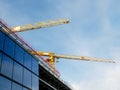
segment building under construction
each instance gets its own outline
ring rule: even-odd
[[[46,63],[44,59],[41,57],[37,55],[33,55],[28,51],[30,50],[35,53],[36,53],[30,46],[21,39],[14,33],[13,33],[9,27],[2,22],[2,19],[0,22],[0,90],[72,90],[72,88],[64,81],[59,77],[59,72],[53,68],[50,67],[48,63]]]
[[[60,74],[55,68],[55,60],[60,58],[71,59],[80,60],[91,61],[104,62],[115,63],[114,61],[110,60],[103,59],[99,58],[95,58],[83,56],[66,55],[56,54],[52,52],[42,52],[36,51],[33,49],[23,40],[15,33],[25,31],[42,28],[58,25],[70,23],[69,22],[68,20],[59,20],[58,22],[52,21],[49,22],[51,23],[45,23],[43,22],[34,26],[30,24],[24,27],[25,26],[19,26],[11,28],[9,28],[1,19],[0,22],[0,90],[72,90],[72,87],[60,78]],[[48,59],[45,60],[43,57],[40,56],[46,56]]]

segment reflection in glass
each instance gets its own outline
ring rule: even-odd
[[[24,51],[20,46],[16,45],[15,52],[15,59],[22,64],[23,64],[23,57]]]
[[[0,51],[0,72],[1,70],[1,65],[2,53]]]
[[[12,76],[13,63],[13,60],[12,60],[8,57],[5,55],[3,55],[2,64],[1,68],[1,72],[5,75],[11,78]]]
[[[5,35],[0,31],[0,50],[3,50],[3,47]]]
[[[14,67],[13,71],[14,69],[13,74],[13,79],[21,83],[22,83],[22,79],[23,71],[23,67],[20,65],[16,63],[14,63]]]
[[[30,88],[31,88],[31,72],[26,69],[24,69],[23,82],[24,85]]]
[[[33,74],[32,75],[32,90],[38,90],[38,81],[39,81],[37,76]]]
[[[12,90],[22,90],[22,86],[19,85],[15,83],[12,83]]]
[[[30,55],[27,53],[25,53],[24,58],[24,65],[31,70],[31,55]]]
[[[27,88],[23,88],[23,90],[29,90]]]
[[[4,51],[9,55],[13,57],[14,57],[14,50],[15,44],[10,38],[6,37],[4,47]]]
[[[33,57],[32,60],[32,71],[38,75],[38,63]]]
[[[0,90],[11,90],[11,81],[10,81],[7,79],[1,76],[0,77]]]

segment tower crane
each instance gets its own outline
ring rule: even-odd
[[[32,30],[37,29],[49,27],[60,25],[64,24],[68,24],[70,21],[67,19],[58,19],[58,21],[51,20],[48,22],[42,22],[36,23],[32,25],[32,24],[23,25],[17,26],[12,27],[12,32],[17,33],[15,32],[20,32]]]
[[[78,56],[70,55],[56,54],[52,52],[37,52],[35,53],[31,51],[29,52],[34,55],[36,54],[40,56],[44,56],[49,57],[46,61],[47,62],[54,68],[55,66],[56,59],[62,58],[67,59],[80,60],[86,61],[90,61],[103,62],[111,63],[115,63],[115,61],[107,59],[97,58],[90,57],[84,56]]]
[[[29,51],[31,54],[36,55],[50,57],[45,61],[48,62],[54,69],[55,67],[56,58],[57,59],[61,58],[70,59],[78,60],[91,61],[102,62],[115,63],[115,61],[109,60],[108,59],[96,58],[84,56],[80,56],[68,55],[56,54],[52,52],[40,52],[36,51],[38,52]],[[33,25],[32,24],[28,24],[24,26],[20,25],[22,26],[18,26],[12,27],[12,32],[17,33],[15,32],[20,32],[32,30],[36,29],[49,27],[54,26],[65,24],[69,24],[67,23],[71,22],[67,19],[58,19],[58,21],[56,21],[50,20],[48,23],[44,22],[37,23]]]

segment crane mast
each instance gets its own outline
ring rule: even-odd
[[[78,56],[70,55],[56,54],[52,52],[37,52],[38,55],[43,56],[45,56],[50,57],[45,61],[47,62],[53,67],[55,67],[55,63],[56,59],[62,58],[67,59],[80,60],[87,61],[91,61],[102,62],[115,63],[115,61],[107,59],[97,58],[90,57],[84,56]],[[31,51],[30,53],[34,55],[35,54],[37,54],[35,53]]]
[[[49,27],[56,26],[64,24],[68,24],[70,21],[67,19],[58,19],[58,21],[51,20],[48,22],[41,22],[33,24],[30,24],[17,26],[12,27],[12,32],[17,33],[15,32],[20,32],[32,30],[36,29],[45,28]]]

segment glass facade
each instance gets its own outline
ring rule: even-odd
[[[36,75],[32,74],[32,90],[38,90],[38,87],[37,87],[39,83],[38,82],[38,77]]]
[[[1,73],[9,77],[10,78],[12,78],[13,66],[13,60],[7,56],[5,55],[3,55],[1,69]]]
[[[17,45],[16,44],[15,51],[15,61],[16,59],[19,63],[23,64],[23,60],[24,50],[20,47]]]
[[[31,68],[31,60],[32,58],[30,54],[26,53],[24,53],[24,65],[31,70],[32,66]]]
[[[14,52],[15,44],[10,38],[6,37],[5,39],[5,43],[3,44],[4,46],[4,52],[9,55],[9,56],[14,57]]]
[[[12,83],[12,90],[22,90],[22,86],[19,85],[15,83]]]
[[[5,37],[4,39],[5,35],[1,32],[0,33],[0,50],[3,50],[3,45],[4,41]],[[0,27],[0,29],[1,29],[1,28]]]
[[[0,90],[11,90],[11,81],[5,78],[0,76]]]
[[[0,51],[0,68],[1,70],[1,65],[2,53]]]
[[[23,67],[15,62],[14,64],[13,73],[13,80],[14,80],[22,84],[23,72]]]
[[[53,73],[53,69],[50,69],[49,66],[46,70],[44,67],[47,67],[46,64],[42,63],[40,63],[40,66],[37,60],[39,58],[35,57],[34,57],[25,50],[30,48],[25,47],[23,43],[25,43],[20,40],[21,39],[17,39],[16,35],[12,34],[13,33],[6,32],[6,28],[5,27],[3,31],[0,24],[0,90],[72,90],[68,87],[62,83],[59,79],[55,77]],[[1,32],[4,31],[5,31],[5,33]],[[51,70],[52,72],[50,72]]]
[[[28,87],[31,88],[31,72],[26,69],[24,69],[23,80],[23,84]]]
[[[32,58],[32,70],[35,74],[39,75],[38,74],[39,69],[38,71],[39,68],[38,63],[35,59],[34,61],[34,58]]]
[[[29,54],[20,46],[5,34],[0,30],[0,90],[39,90],[39,79],[38,75],[39,71],[37,70],[39,70],[38,63],[34,57]]]

